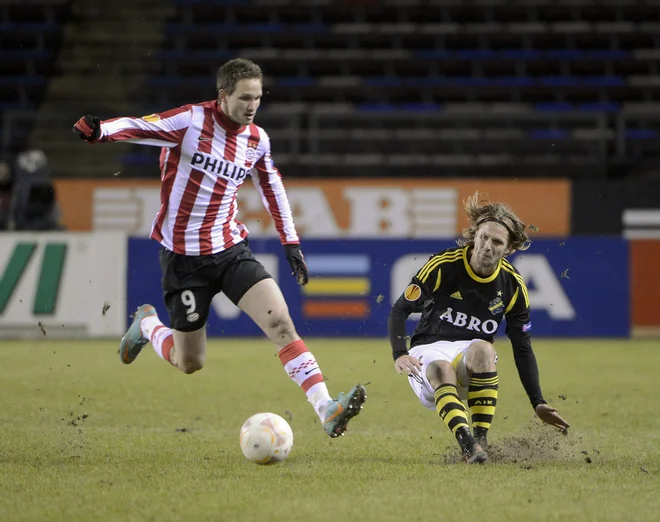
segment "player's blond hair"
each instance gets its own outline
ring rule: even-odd
[[[263,80],[263,73],[259,65],[245,58],[237,58],[227,62],[220,67],[217,72],[216,84],[218,91],[222,90],[231,95],[234,91],[238,82],[243,79],[256,79]]]
[[[510,253],[519,250],[527,250],[531,243],[526,230],[526,226],[513,212],[505,203],[492,203],[482,198],[478,190],[474,195],[470,197],[465,201],[464,208],[467,214],[469,227],[463,230],[462,234],[463,238],[458,240],[457,243],[462,246],[473,246],[476,234],[479,228],[483,223],[490,222],[495,222],[500,224],[506,228],[508,232]]]

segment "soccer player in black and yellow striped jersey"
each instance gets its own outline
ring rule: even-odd
[[[493,338],[502,319],[506,317],[507,332],[512,344],[515,361],[522,384],[538,417],[547,423],[565,430],[570,426],[544,399],[540,388],[538,369],[530,338],[531,323],[528,291],[520,274],[505,257],[518,250],[526,250],[530,244],[525,225],[505,204],[482,201],[478,192],[467,200],[465,207],[469,224],[458,247],[447,249],[431,257],[417,273],[391,310],[388,321],[389,336],[397,372],[408,375],[411,386],[424,406],[436,410],[456,438],[467,463],[479,463],[487,461],[487,435],[494,417],[498,396],[497,354],[493,345]],[[412,336],[409,351],[406,342],[406,318],[414,312],[421,312],[422,316]],[[467,407],[462,403],[467,398]]]

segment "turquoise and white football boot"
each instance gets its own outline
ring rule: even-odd
[[[130,364],[136,359],[144,346],[149,340],[143,337],[141,330],[141,321],[147,317],[157,315],[155,308],[149,304],[143,304],[138,308],[133,317],[133,321],[126,333],[122,338],[120,344],[120,355],[121,361],[125,364]]]

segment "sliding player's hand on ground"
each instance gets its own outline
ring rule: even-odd
[[[301,249],[299,245],[284,245],[286,256],[292,270],[292,275],[294,275],[298,284],[301,285],[306,285],[308,282],[308,269],[303,256]]]
[[[419,376],[422,368],[422,363],[416,358],[409,355],[403,355],[395,360],[395,370],[400,374],[410,375],[411,374]]]
[[[546,404],[538,404],[535,409],[537,416],[546,423],[562,430],[566,430],[570,425],[558,414],[556,409]]]
[[[95,142],[100,138],[101,131],[100,118],[88,114],[79,119],[74,125],[72,130],[82,139],[91,143]]]

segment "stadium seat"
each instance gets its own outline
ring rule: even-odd
[[[62,36],[62,24],[66,19],[71,6],[68,0],[37,0],[29,2],[5,2],[0,6],[0,128],[4,126],[10,115],[15,112],[23,113],[35,111],[41,102],[49,78],[54,72],[56,52]],[[11,133],[6,128],[0,148],[0,154],[14,154],[25,147],[31,126],[23,120],[20,125],[11,126]]]
[[[382,130],[397,124],[402,133],[392,147],[421,164],[453,163],[444,156],[456,155],[456,164],[479,152],[517,157],[540,150],[549,139],[559,141],[567,156],[582,153],[596,159],[604,151],[615,156],[622,147],[615,138],[619,128],[629,128],[618,122],[626,104],[660,102],[660,10],[652,3],[637,1],[606,3],[558,1],[429,2],[418,0],[383,2],[315,2],[313,6],[287,0],[171,0],[175,11],[162,27],[163,47],[144,63],[148,109],[171,107],[214,96],[214,75],[219,64],[236,56],[249,57],[262,65],[266,77],[261,118],[270,123],[269,107],[304,106],[304,111],[291,110],[300,125],[296,140],[282,140],[283,154],[293,166],[297,152],[332,151],[336,154],[376,154],[368,138],[336,139],[328,132],[309,133],[324,112],[316,107],[341,107],[342,126],[362,132],[363,116],[375,119]],[[0,7],[0,61],[3,73],[0,88],[4,107],[34,107],[50,76],[66,7],[42,7],[32,8],[26,6]],[[443,158],[433,158],[433,141],[412,132],[427,115],[437,115],[436,130],[448,145],[437,145]],[[655,122],[633,123],[622,139],[645,145],[655,140]],[[502,127],[494,130],[467,115],[480,112],[497,113]],[[440,123],[449,112],[471,124],[465,129],[445,129]],[[593,118],[574,125],[561,118],[583,116]],[[521,114],[540,116],[536,122],[521,119]],[[508,140],[484,137],[498,132]],[[126,162],[140,163],[129,153]],[[482,159],[463,163],[491,163]],[[509,131],[518,125],[518,135]]]

